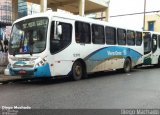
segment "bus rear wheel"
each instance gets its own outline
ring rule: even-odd
[[[74,62],[72,69],[72,75],[71,76],[74,81],[80,80],[81,79],[83,75],[83,71],[82,64],[80,61],[75,61],[77,62]]]
[[[157,66],[160,67],[160,57],[159,55],[158,62]]]
[[[132,67],[131,63],[131,60],[128,58],[126,58],[124,64],[123,70],[126,74],[127,73],[131,71],[131,65]]]

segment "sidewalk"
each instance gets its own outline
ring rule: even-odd
[[[5,71],[6,66],[0,66],[0,74],[4,74],[4,69]]]
[[[8,76],[4,75],[4,69],[7,67],[3,66],[0,66],[0,83],[5,82],[7,82],[15,80],[22,79],[20,77],[16,76]]]
[[[17,76],[7,76],[3,74],[0,74],[0,83],[12,81],[21,79],[21,77]]]

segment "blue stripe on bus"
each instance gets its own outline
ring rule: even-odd
[[[143,57],[141,56],[143,55],[138,52],[132,49],[124,47],[114,46],[110,46],[108,47],[102,48],[92,53],[85,58],[85,61],[89,60],[92,61],[105,61],[107,59],[118,58],[116,57],[122,58],[131,57],[132,61],[135,63],[137,62],[140,57]]]
[[[51,76],[50,67],[49,69],[49,64],[48,63],[44,65],[37,68],[36,72],[34,72],[34,76],[37,77],[50,77]]]

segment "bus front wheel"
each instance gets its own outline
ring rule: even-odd
[[[128,58],[126,58],[124,64],[123,71],[126,73],[130,72],[132,67],[131,68],[132,64],[131,66],[131,60]]]
[[[77,62],[74,62],[72,69],[72,76],[71,74],[72,79],[76,81],[81,79],[82,78],[83,72],[82,63],[79,61],[75,61]]]

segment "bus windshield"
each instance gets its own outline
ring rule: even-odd
[[[9,53],[12,55],[21,54],[25,54],[40,53],[45,50],[46,44],[47,32],[48,22],[48,18],[32,18],[34,19],[29,19],[18,22],[14,24],[12,30],[11,37],[9,45]]]

